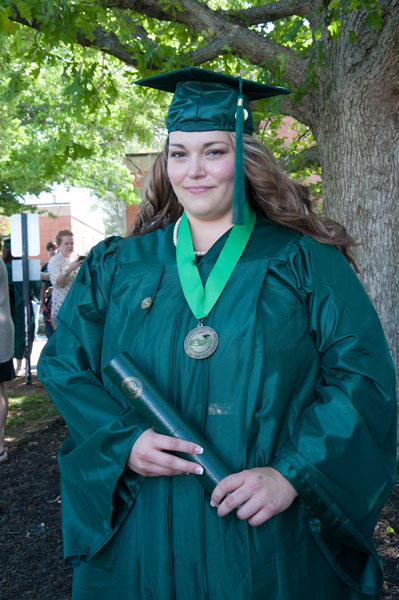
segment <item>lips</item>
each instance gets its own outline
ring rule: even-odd
[[[200,194],[208,192],[213,188],[210,186],[190,186],[185,188],[186,191],[193,194]]]

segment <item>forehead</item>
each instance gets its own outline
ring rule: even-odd
[[[62,239],[61,243],[64,244],[73,243],[73,236],[63,236]]]
[[[227,131],[217,130],[212,131],[198,131],[194,132],[178,131],[172,131],[169,135],[169,144],[172,145],[176,144],[191,145],[200,145],[223,142],[229,145],[232,145],[231,137]]]

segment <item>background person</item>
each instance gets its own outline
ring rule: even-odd
[[[56,240],[58,251],[50,260],[48,264],[48,272],[53,289],[52,294],[51,323],[54,331],[57,325],[57,314],[67,295],[82,263],[82,260],[78,260],[78,256],[74,251],[74,244],[73,233],[68,228],[57,232]]]
[[[13,380],[15,377],[15,373],[13,364],[14,346],[14,327],[11,315],[8,288],[8,278],[6,266],[0,257],[0,463],[5,462],[8,457],[7,449],[5,446],[5,429],[8,410],[8,396],[6,386],[6,382]]]
[[[22,281],[13,281],[12,274],[12,260],[16,258],[11,255],[11,240],[9,238],[4,240],[3,249],[3,259],[7,269],[9,286],[10,303],[10,307],[15,329],[14,344],[14,357],[16,360],[16,366],[15,370],[17,376],[22,374],[22,360],[25,354],[25,321],[24,310],[23,287]],[[31,354],[35,330],[35,318],[33,302],[39,302],[41,283],[38,281],[29,281],[29,299],[30,309],[29,332],[29,354]]]
[[[42,265],[41,270],[42,287],[40,293],[40,309],[43,315],[46,337],[49,338],[54,331],[51,321],[52,293],[52,287],[48,270],[48,261]],[[46,249],[48,254],[49,260],[57,253],[57,246],[52,240],[46,244]]]
[[[285,176],[259,141],[253,139],[249,100],[285,91],[190,67],[139,83],[176,92],[167,117],[169,137],[148,178],[139,215],[130,238],[109,238],[92,250],[60,312],[58,332],[45,347],[39,365],[39,377],[66,420],[71,434],[59,456],[63,495],[63,528],[65,561],[74,568],[73,600],[150,598],[158,600],[285,600],[316,598],[327,600],[379,599],[383,572],[372,541],[373,528],[395,478],[395,374],[378,318],[350,264],[350,238],[341,225],[313,213],[307,189]],[[200,431],[232,471],[208,496],[191,473],[201,477],[197,464],[175,452],[202,453],[191,441],[156,434],[103,373],[104,366],[122,351],[127,351],[187,420]],[[196,344],[197,337],[206,342],[205,329],[212,345]],[[244,224],[231,226],[241,214]],[[248,186],[248,204],[241,188]]]

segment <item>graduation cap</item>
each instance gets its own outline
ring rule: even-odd
[[[166,125],[168,132],[175,131],[205,131],[220,130],[236,132],[235,168],[233,209],[233,223],[242,225],[244,221],[244,207],[246,199],[246,188],[244,166],[243,133],[253,134],[253,120],[248,102],[291,92],[283,87],[263,84],[228,75],[194,67],[187,67],[181,69],[138,80],[135,84],[175,93],[166,118]]]

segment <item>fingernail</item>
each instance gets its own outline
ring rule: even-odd
[[[203,469],[201,466],[196,466],[194,470],[195,473],[199,475],[202,475],[204,470]]]
[[[216,507],[216,505],[213,501],[212,499],[210,502],[211,507]]]
[[[203,448],[198,446],[199,447],[195,447],[194,449],[194,453],[197,454],[202,454],[203,452]]]

